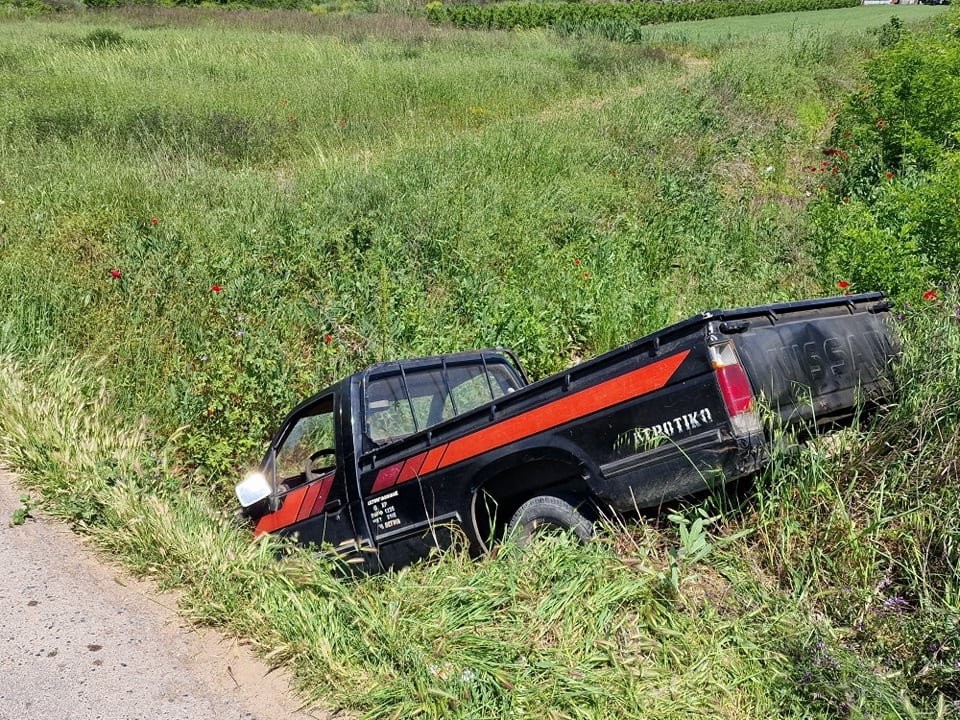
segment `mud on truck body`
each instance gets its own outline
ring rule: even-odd
[[[592,532],[591,509],[622,513],[650,507],[755,473],[765,462],[770,423],[761,423],[761,407],[778,417],[778,425],[814,427],[850,419],[861,401],[880,402],[892,389],[890,365],[897,351],[887,303],[879,293],[702,313],[530,385],[512,352],[495,349],[376,364],[344,379],[298,405],[281,424],[260,467],[236,487],[243,511],[255,524],[255,534],[272,533],[327,547],[370,571],[402,566],[448,546],[455,536],[466,537],[472,551],[481,552],[507,529],[526,535],[542,524],[567,529],[585,538]]]

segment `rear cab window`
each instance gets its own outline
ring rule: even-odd
[[[401,364],[368,377],[365,390],[364,411],[366,440],[375,448],[396,441],[502,397],[522,387],[523,383],[509,364],[502,358],[496,356],[462,361],[437,362],[430,365],[415,364],[408,366]]]

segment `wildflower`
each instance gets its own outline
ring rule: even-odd
[[[894,173],[890,171],[887,171],[884,176],[887,180],[889,180],[894,178]]]
[[[159,222],[158,218],[154,216],[150,218],[150,222],[149,220],[151,226],[157,226]]]
[[[329,344],[333,342],[333,336],[330,334],[325,334],[323,338],[323,342],[326,344]]]
[[[292,114],[287,116],[287,121],[291,123],[295,123],[297,120],[297,116]]]
[[[581,260],[579,259],[575,259],[573,262],[574,266],[576,267],[580,267],[581,265]]]
[[[584,279],[588,279],[591,277],[590,274],[590,273],[585,271],[584,273],[583,271],[583,277]]]
[[[894,596],[884,600],[882,607],[882,612],[897,612],[905,609],[909,607],[908,603],[902,596]]]
[[[218,294],[222,292],[223,288],[220,284],[214,284],[210,286],[210,291],[215,294]]]
[[[887,127],[887,122],[884,118],[880,118],[876,121],[876,125],[879,129],[883,129]]]
[[[837,288],[843,290],[847,290],[850,286],[851,285],[849,281],[845,280],[840,280],[837,284]]]
[[[845,204],[849,204],[850,200],[849,196],[845,196],[842,198],[842,202]]]
[[[924,291],[922,298],[924,301],[931,302],[937,300],[938,296],[936,290],[931,290]]]
[[[117,268],[114,268],[109,271],[111,278],[115,279],[119,279],[123,276],[121,270]]]
[[[341,118],[337,120],[337,126],[342,129],[347,125],[347,121],[345,118]]]

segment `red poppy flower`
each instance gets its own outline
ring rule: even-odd
[[[845,280],[842,280],[837,283],[837,287],[842,290],[847,290],[850,286],[850,282],[849,282]]]
[[[223,288],[221,285],[217,284],[213,284],[210,289],[211,292],[217,294],[221,292],[222,292]]]
[[[934,290],[928,290],[923,293],[922,297],[924,301],[931,302],[937,300],[938,296],[937,292]]]
[[[573,262],[574,266],[576,267],[580,267],[581,263],[581,260],[579,259],[575,259]]]
[[[158,217],[153,216],[155,217],[151,217],[149,223],[153,226],[154,226],[158,225],[159,221]]]
[[[121,270],[114,268],[109,271],[111,278],[115,279],[119,279],[123,276]]]
[[[889,171],[887,172],[886,172],[884,177],[889,180],[894,178],[894,173]]]
[[[325,334],[323,338],[323,342],[327,344],[329,344],[333,342],[333,336],[330,334]]]

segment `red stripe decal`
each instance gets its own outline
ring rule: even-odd
[[[312,517],[321,513],[325,505],[334,481],[334,473],[331,473],[320,481],[317,486],[320,488],[318,495],[310,512],[308,517]]]
[[[438,468],[442,458],[448,446],[447,444],[432,449],[426,456],[423,464],[420,470],[420,475],[426,475],[434,471]]]
[[[460,439],[452,441],[438,468],[444,468],[488,451],[531,436],[582,417],[649,393],[664,387],[691,351],[687,350],[638,369],[559,399],[548,404],[480,430]]]
[[[689,349],[607,381],[553,401],[548,404],[495,424],[464,437],[381,469],[369,493],[376,493],[417,476],[423,476],[497,448],[652,392],[665,386],[689,354]]]
[[[327,501],[336,474],[332,472],[313,483],[297,488],[286,495],[280,509],[273,513],[261,517],[256,526],[255,536],[265,533],[273,532],[279,529],[307,519],[321,513]]]
[[[406,460],[403,469],[397,479],[396,485],[413,479],[419,475],[422,467],[427,456],[426,452]]]
[[[317,496],[321,488],[321,483],[315,482],[309,486],[295,522],[300,522],[311,516]]]
[[[311,486],[302,486],[286,494],[280,508],[275,512],[265,515],[258,521],[255,531],[255,536],[265,533],[269,533],[292,524],[296,521],[305,496]]]
[[[396,482],[397,478],[400,475],[404,462],[399,462],[383,468],[379,471],[370,492],[375,493],[393,486]]]

